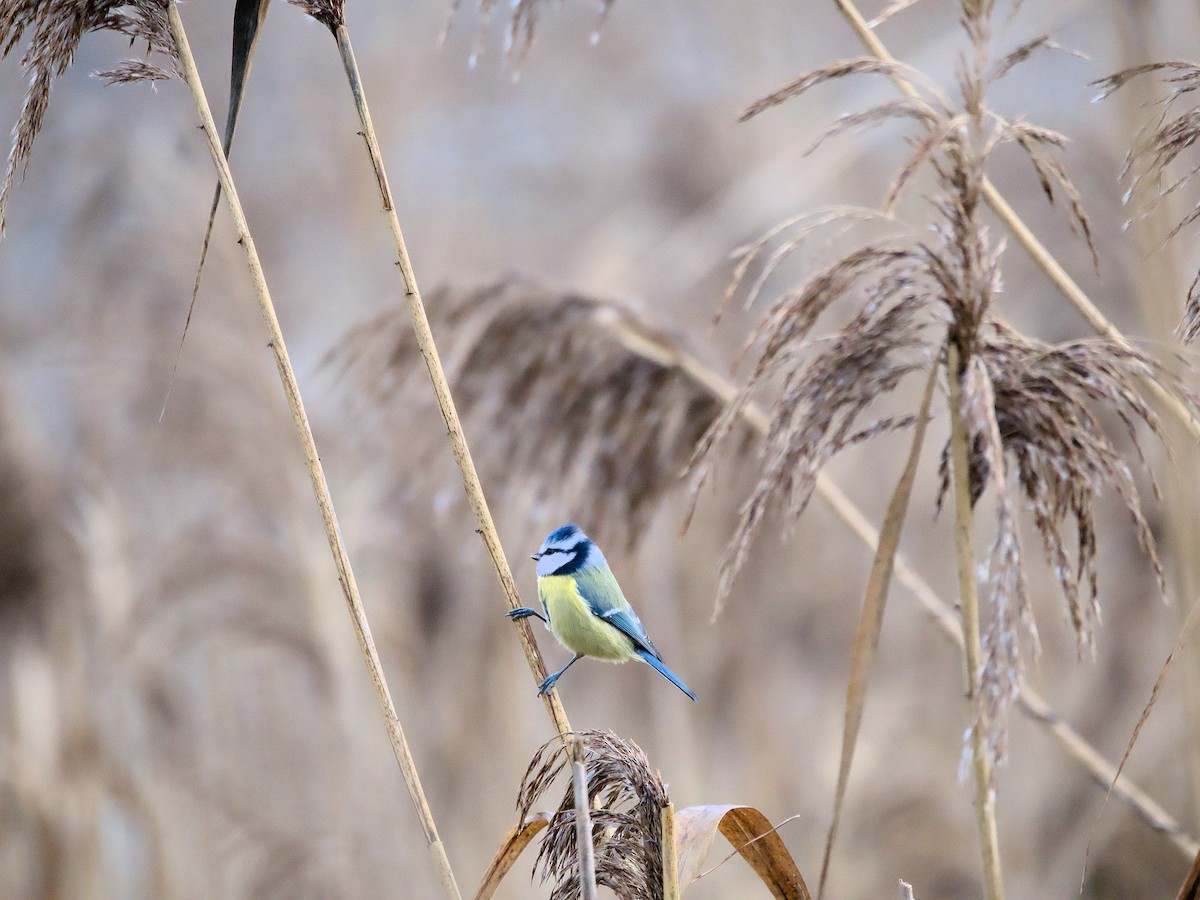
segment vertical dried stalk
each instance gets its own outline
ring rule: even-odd
[[[445,421],[453,455],[460,470],[468,500],[510,608],[515,609],[523,605],[520,599],[479,479],[436,347],[403,237],[347,29],[342,23],[333,29],[362,126],[362,135],[372,164],[405,287],[405,298],[419,347],[426,364],[439,407]],[[516,623],[523,649],[535,681],[540,684],[548,674],[528,620],[522,619]],[[572,746],[566,736],[572,730],[555,688],[542,695],[549,715],[566,748]]]
[[[663,900],[680,900],[681,894],[679,880],[677,838],[674,805],[668,801],[662,808],[662,834],[661,838],[663,859]]]
[[[1112,322],[1108,320],[1012,208],[986,176],[982,186],[983,197],[989,206],[1060,292],[1097,333],[1130,346],[1128,340]],[[832,0],[870,54],[885,62],[895,62],[894,58],[879,39],[852,0]],[[1147,391],[1196,438],[1200,440],[1200,423],[1182,402],[1152,378],[1144,378],[1143,383]],[[889,75],[900,91],[910,98],[920,97],[918,93],[898,70]]]
[[[961,405],[960,354],[952,339],[948,347],[947,380],[949,384],[952,457],[956,516],[955,537],[968,699],[972,709],[971,745],[977,825],[980,837],[985,891],[988,900],[1003,900],[1003,890],[995,813],[995,797],[992,789],[990,767],[977,719],[979,676],[982,664],[982,649],[974,548],[973,517],[970,482],[968,438]]]
[[[1187,295],[1176,243],[1170,240],[1173,223],[1183,220],[1174,208],[1174,197],[1168,192],[1155,196],[1152,179],[1136,178],[1131,184],[1128,205],[1138,213],[1131,218],[1130,229],[1141,260],[1154,262],[1143,266],[1134,289],[1149,335],[1169,346],[1179,320],[1176,298]],[[1189,750],[1184,756],[1190,763],[1192,813],[1200,809],[1200,655],[1190,646],[1185,652],[1183,685]],[[1181,548],[1190,545],[1193,536],[1200,528],[1200,487],[1192,477],[1179,477],[1177,487],[1171,491],[1171,502],[1165,505],[1167,541]],[[1150,21],[1150,11],[1134,5],[1120,7],[1121,65],[1125,69],[1156,56]],[[1180,598],[1177,627],[1181,627],[1200,590],[1200,559],[1189,552],[1173,553],[1174,596]],[[1137,135],[1143,113],[1162,98],[1151,82],[1139,79],[1120,92],[1124,131]],[[1168,432],[1175,455],[1175,468],[1181,474],[1196,471],[1200,456],[1182,428],[1174,427]]]
[[[596,900],[597,896],[595,854],[592,839],[592,826],[590,812],[590,800],[588,794],[582,742],[577,736],[573,742],[572,780],[573,786],[580,894],[581,900]]]
[[[245,251],[255,293],[270,336],[270,345],[305,457],[332,554],[363,657],[368,669],[385,721],[389,737],[445,892],[456,900],[460,895],[390,694],[338,524],[321,463],[260,262],[203,88],[176,3],[168,3],[168,20],[172,38],[176,46],[184,78],[195,100],[209,149],[239,237],[239,243]]]

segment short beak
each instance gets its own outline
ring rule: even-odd
[[[543,554],[539,553],[536,553],[531,556],[532,560],[536,561],[540,560]]]

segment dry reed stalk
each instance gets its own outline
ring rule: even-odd
[[[1179,324],[1178,298],[1188,295],[1175,242],[1171,241],[1174,223],[1184,221],[1175,206],[1173,192],[1164,189],[1161,178],[1133,178],[1126,201],[1131,210],[1128,227],[1142,262],[1133,290],[1149,335],[1168,347]],[[1165,504],[1166,529],[1165,544],[1176,548],[1172,556],[1173,596],[1179,598],[1177,628],[1182,626],[1190,606],[1200,594],[1200,555],[1186,551],[1200,529],[1200,485],[1193,477],[1176,478],[1169,503]],[[1185,653],[1183,682],[1189,752],[1184,755],[1190,762],[1192,809],[1197,810],[1200,799],[1200,653],[1189,647]],[[1139,6],[1122,6],[1119,33],[1123,70],[1155,57],[1149,11]],[[1165,95],[1146,79],[1139,79],[1122,91],[1118,107],[1125,133],[1135,135],[1142,131],[1145,110],[1170,105],[1171,90]],[[1195,472],[1200,466],[1200,452],[1185,430],[1172,421],[1166,435],[1175,453],[1174,466],[1180,473]]]
[[[393,703],[337,520],[325,476],[262,268],[190,47],[176,2],[167,2],[167,22],[177,51],[183,78],[194,98],[212,159],[233,218],[239,241],[245,252],[255,294],[270,336],[270,345],[306,461],[328,541],[362,654],[370,675],[395,755],[399,764],[445,894],[457,900],[460,896],[451,867],[423,790],[414,760]]]
[[[510,609],[523,606],[480,481],[430,327],[400,225],[349,34],[346,28],[342,0],[320,0],[313,2],[291,0],[327,26],[335,37],[362,128],[362,136],[376,180],[405,289],[405,300],[418,346],[426,366],[439,409],[445,422],[452,452],[459,469],[468,501]],[[523,651],[536,683],[540,684],[548,674],[529,622],[521,618],[516,624]],[[541,695],[566,753],[572,745],[565,737],[572,731],[556,688]]]
[[[991,182],[985,177],[982,187],[983,197],[989,206],[1060,292],[1097,333],[1124,345],[1132,351],[1133,346],[1123,334],[1096,306],[1012,208]],[[881,61],[895,67],[887,73],[900,91],[910,99],[919,98],[919,93],[852,0],[832,0],[869,53]],[[1195,439],[1200,439],[1200,421],[1189,407],[1152,378],[1143,379],[1143,385],[1172,417],[1179,421]]]
[[[576,736],[573,742],[573,756],[571,766],[579,876],[580,900],[596,900],[597,894],[595,854],[592,837],[591,807],[584,764],[584,750],[580,737]]]
[[[662,808],[662,836],[661,840],[663,857],[662,867],[663,875],[663,900],[680,900],[681,892],[679,879],[678,842],[674,805],[668,800]]]
[[[948,346],[947,378],[949,386],[952,462],[955,504],[955,538],[967,692],[967,699],[973,706],[977,703],[983,666],[983,654],[975,558],[974,521],[970,457],[961,383],[960,355],[956,345],[952,340]],[[980,841],[985,893],[988,900],[1002,900],[1004,893],[1000,861],[991,766],[980,721],[974,721],[970,727],[971,766],[974,781],[976,818]]]

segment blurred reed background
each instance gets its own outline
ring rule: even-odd
[[[4,897],[434,897],[438,891],[356,648],[225,210],[165,418],[159,423],[214,179],[182,86],[109,88],[87,75],[127,52],[118,36],[87,37],[72,68],[59,82],[26,179],[12,198],[0,258],[0,894]],[[443,46],[447,2],[356,3],[347,12],[410,249],[446,359],[466,368],[467,336],[486,326],[450,317],[455,299],[500,282],[497,304],[529,295],[617,298],[725,373],[762,310],[733,307],[712,326],[738,248],[790,214],[831,204],[876,205],[908,148],[891,128],[803,152],[835,116],[893,96],[883,77],[835,84],[742,126],[734,124],[743,107],[806,69],[862,52],[832,4],[619,0],[591,45],[599,14],[589,2],[548,7],[517,79],[503,57],[501,13],[483,26],[471,4],[458,10]],[[412,355],[389,355],[388,334],[406,335],[391,258],[338,60],[324,31],[285,3],[271,9],[248,91],[232,162],[291,349],[392,690],[461,887],[470,890],[511,824],[521,775],[549,732],[443,439],[445,430]],[[645,668],[580,663],[559,686],[575,727],[609,729],[643,747],[678,805],[745,802],[776,821],[814,887],[836,782],[848,657],[871,555],[819,501],[791,531],[769,518],[719,619],[710,623],[720,561],[755,471],[734,445],[682,537],[686,489],[656,489],[688,456],[638,457],[638,434],[620,429],[638,399],[605,388],[620,365],[588,318],[533,308],[548,340],[576,341],[570,365],[502,326],[485,345],[531,368],[561,368],[565,394],[521,394],[521,377],[463,384],[466,427],[525,599],[535,597],[531,553],[552,526],[574,519],[596,535],[667,660],[702,698],[694,707]],[[1123,229],[1121,166],[1153,87],[1095,106],[1090,82],[1136,62],[1197,56],[1200,16],[1185,0],[1060,0],[997,19],[1002,49],[1044,31],[1088,57],[1040,56],[995,87],[992,104],[1069,134],[1065,159],[1092,219],[1099,271],[1015,153],[997,155],[991,176],[1117,326],[1165,351],[1198,258],[1190,232],[1161,250],[1162,219]],[[980,894],[970,788],[957,779],[966,716],[959,654],[897,585],[886,618],[829,887],[831,897],[891,897],[901,876],[926,900]],[[1105,756],[1118,760],[1197,586],[1195,452],[1176,435],[1174,468],[1156,458],[1167,501],[1146,506],[1177,599],[1162,605],[1119,498],[1107,498],[1099,561],[1104,611],[1095,660],[1079,660],[1051,571],[1028,568],[1045,653],[1027,677]],[[1102,794],[1039,725],[1014,715],[1008,766],[999,773],[1000,839],[1010,897],[1072,896]],[[1191,659],[1170,679],[1127,772],[1186,825],[1197,826],[1199,667]],[[1190,861],[1114,801],[1094,831],[1087,897],[1163,897],[1177,889]],[[924,0],[880,29],[894,53],[949,87],[961,38],[957,2]],[[1017,247],[1004,255],[1006,316],[1046,341],[1091,334]],[[939,474],[926,454],[901,549],[945,599],[956,596],[950,516],[932,519]],[[616,442],[612,471],[581,471],[506,423],[537,409],[550,421],[573,397],[588,408],[580,442]],[[878,522],[909,444],[903,433],[848,451],[829,470]],[[182,7],[211,99],[224,93],[232,2]],[[688,898],[756,896],[762,887],[736,862],[697,883]],[[0,69],[0,120],[15,122],[25,85],[13,60]],[[685,389],[647,373],[642,390],[691,403]],[[698,407],[669,432],[683,448]],[[503,897],[542,896],[516,876]],[[550,665],[564,654],[538,629]],[[926,215],[917,191],[901,211]],[[945,423],[933,423],[929,446],[945,441]]]

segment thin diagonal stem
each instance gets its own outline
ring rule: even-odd
[[[1102,313],[1044,245],[1038,239],[990,181],[984,178],[983,195],[989,206],[1055,286],[1096,332],[1132,350],[1133,345],[1117,327]],[[832,0],[869,53],[886,63],[896,61],[851,0]],[[1200,441],[1200,423],[1187,406],[1151,377],[1143,377],[1142,381],[1147,391],[1196,438]],[[897,67],[889,76],[898,89],[908,97],[915,98],[920,94]]]
[[[393,241],[397,263],[404,283],[406,303],[420,351],[424,359],[438,404],[446,425],[452,452],[460,471],[467,497],[510,609],[523,606],[477,473],[434,340],[406,247],[347,29],[343,24],[333,29],[362,127],[362,134],[370,159]],[[528,621],[521,619],[516,624],[523,650],[535,681],[540,684],[548,674]],[[556,689],[550,689],[543,696],[547,711],[567,751],[574,745],[568,738],[571,728]]]
[[[184,78],[195,100],[208,146],[247,261],[256,297],[270,336],[270,346],[306,461],[340,583],[364,659],[382,712],[389,737],[445,892],[453,900],[461,898],[422,786],[414,761],[394,706],[342,537],[320,459],[263,271],[189,44],[176,3],[172,2],[167,5],[169,27],[177,50]]]

